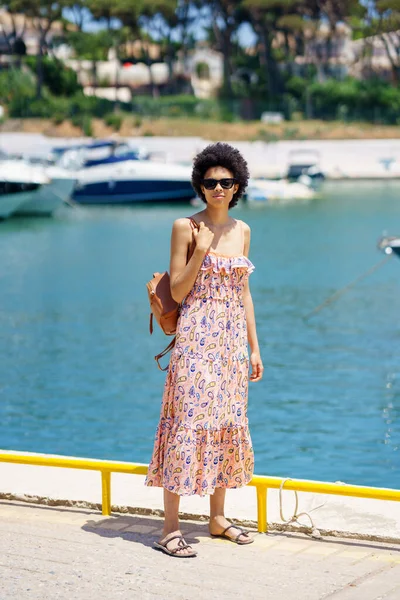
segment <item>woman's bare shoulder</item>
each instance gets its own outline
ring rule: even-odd
[[[186,229],[190,228],[190,221],[188,217],[183,217],[176,219],[173,223],[173,228],[181,231],[185,231]]]
[[[242,227],[245,234],[245,235],[249,235],[251,231],[250,227],[247,223],[242,220],[237,220],[238,222]]]
[[[173,223],[172,233],[174,237],[178,240],[179,239],[183,241],[190,241],[192,234],[192,229],[189,218],[184,217],[176,219]]]

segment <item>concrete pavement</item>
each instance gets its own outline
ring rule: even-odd
[[[230,598],[276,600],[400,600],[400,546],[367,541],[345,540],[332,537],[317,541],[301,534],[255,534],[255,543],[246,547],[241,547],[224,540],[209,538],[206,523],[184,521],[181,529],[199,553],[196,559],[171,558],[153,549],[152,545],[160,530],[161,519],[122,514],[104,518],[99,512],[75,508],[51,507],[0,500],[0,600],[93,600],[136,599],[194,600],[206,597],[224,600]]]

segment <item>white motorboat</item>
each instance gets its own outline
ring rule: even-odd
[[[13,215],[31,215],[46,216],[50,215],[70,197],[75,184],[75,178],[69,173],[53,168],[47,168],[33,165],[23,160],[6,158],[0,161],[0,218],[4,219]]]
[[[48,185],[51,181],[45,174],[42,169],[38,169],[24,165],[23,169],[21,161],[15,160],[6,160],[0,161],[0,218],[4,219],[16,213],[19,208],[36,196],[41,189],[43,185]]]
[[[44,185],[30,198],[26,200],[23,204],[19,206],[14,214],[22,216],[50,216],[59,208],[69,201],[75,187],[76,179],[73,173],[54,167],[44,167],[43,172],[49,181]]]
[[[103,164],[83,169],[77,173],[78,180],[73,195],[73,200],[81,204],[113,204],[126,205],[141,202],[190,201],[195,195],[191,183],[191,167],[171,163],[167,164],[145,160],[128,160],[115,163]]]
[[[255,205],[276,204],[285,204],[293,202],[313,200],[316,196],[316,192],[305,179],[305,175],[297,182],[290,182],[285,179],[278,180],[258,179],[250,179],[246,192],[246,198],[249,204]]]

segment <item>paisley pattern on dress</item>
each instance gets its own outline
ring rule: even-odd
[[[178,322],[176,343],[172,352],[165,384],[160,419],[156,434],[153,454],[145,483],[149,486],[161,486],[178,495],[200,495],[213,494],[216,487],[237,488],[246,485],[252,478],[254,462],[252,445],[248,426],[247,409],[249,359],[248,355],[246,318],[242,295],[245,283],[254,266],[245,255],[229,256],[208,252],[204,258],[193,288],[183,302]]]

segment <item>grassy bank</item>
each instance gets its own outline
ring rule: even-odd
[[[252,141],[258,140],[268,142],[283,140],[300,140],[381,139],[400,138],[400,127],[395,125],[376,125],[368,123],[345,123],[338,121],[324,121],[316,120],[284,122],[278,125],[265,125],[258,121],[227,123],[196,119],[184,118],[151,118],[132,116],[123,116],[118,129],[109,125],[102,119],[91,119],[91,130],[94,137],[102,138],[117,134],[123,136],[193,136],[211,140]],[[53,137],[78,137],[83,135],[82,128],[68,121],[57,123],[49,119],[35,118],[27,119],[9,119],[0,126],[0,132],[16,132],[39,133]]]

